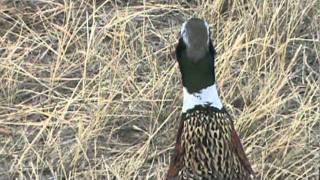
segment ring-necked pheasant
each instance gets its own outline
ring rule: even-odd
[[[182,116],[177,135],[175,148],[171,163],[167,175],[166,179],[197,179],[220,180],[245,180],[253,178],[254,173],[244,151],[238,135],[234,127],[233,122],[223,105],[218,95],[215,82],[215,72],[214,67],[215,51],[210,38],[210,33],[208,25],[204,20],[193,18],[182,24],[181,35],[176,50],[176,55],[182,77],[183,89],[183,101]]]

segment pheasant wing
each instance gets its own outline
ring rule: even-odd
[[[244,167],[247,172],[254,176],[254,172],[252,168],[246,155],[245,154],[242,144],[238,135],[235,129],[233,124],[232,124],[231,141],[231,145],[232,149],[238,157],[241,163]]]

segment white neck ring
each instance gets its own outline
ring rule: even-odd
[[[182,112],[186,112],[191,109],[198,105],[204,106],[208,105],[207,106],[213,107],[218,109],[222,109],[223,107],[222,103],[218,95],[216,84],[214,84],[212,85],[207,87],[199,91],[200,92],[192,93],[190,94],[184,86],[183,91],[183,103]]]

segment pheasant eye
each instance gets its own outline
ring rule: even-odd
[[[211,29],[211,28],[206,21],[204,23],[207,29],[207,34],[210,35]]]
[[[181,33],[182,36],[185,36],[186,34],[186,30],[184,28]]]
[[[181,36],[185,36],[186,32],[186,26],[187,22],[184,22],[182,26],[181,30],[180,34],[181,32]]]

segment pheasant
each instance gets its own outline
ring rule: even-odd
[[[180,39],[176,48],[176,55],[182,77],[183,91],[183,101],[182,114],[177,134],[174,152],[166,177],[167,180],[176,179],[231,180],[245,180],[254,178],[254,173],[244,151],[239,137],[234,127],[232,119],[224,107],[218,95],[216,84],[214,64],[216,53],[210,38],[210,31],[207,22],[197,18],[192,18],[182,24]]]

